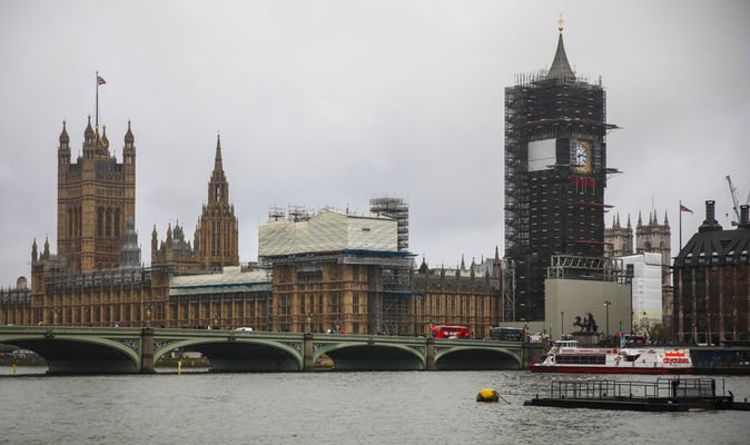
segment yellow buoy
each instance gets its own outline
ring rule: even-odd
[[[499,395],[495,389],[489,388],[483,388],[478,392],[476,399],[477,402],[499,402]]]

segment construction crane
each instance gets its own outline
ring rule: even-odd
[[[740,204],[738,199],[736,195],[737,190],[733,185],[730,175],[726,175],[726,179],[728,183],[733,206],[733,210],[737,219],[736,221],[732,221],[730,225],[737,226],[740,219]],[[744,202],[750,204],[750,190],[748,196]]]

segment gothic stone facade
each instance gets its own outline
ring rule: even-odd
[[[502,302],[500,280],[500,263],[498,258],[494,272],[478,276],[473,269],[447,274],[445,269],[430,270],[424,263],[418,270],[409,266],[411,258],[396,254],[384,256],[365,253],[350,254],[342,253],[335,255],[309,255],[302,258],[276,258],[273,262],[273,330],[300,332],[308,330],[315,332],[335,331],[356,334],[429,335],[432,326],[442,324],[467,325],[479,337],[488,336],[490,326],[497,326],[502,320]]]
[[[118,267],[120,259],[120,248],[123,244],[124,226],[128,218],[135,218],[135,159],[136,153],[133,135],[129,125],[124,139],[123,162],[119,163],[109,151],[109,143],[104,126],[101,136],[98,129],[92,129],[90,118],[84,134],[82,155],[72,165],[69,139],[64,122],[59,140],[58,157],[58,222],[57,227],[58,263],[62,270],[74,273]]]
[[[619,215],[613,216],[613,226],[605,229],[605,248],[604,257],[613,258],[630,255],[634,253],[652,252],[661,254],[662,274],[662,323],[669,332],[673,318],[673,310],[674,306],[673,297],[671,263],[671,232],[667,214],[665,211],[663,223],[659,224],[656,209],[649,213],[648,223],[644,225],[641,212],[639,212],[634,241],[633,230],[629,215],[625,228],[620,223]]]
[[[229,200],[229,186],[223,167],[220,140],[217,136],[217,141],[214,168],[208,186],[208,199],[202,210],[202,215],[194,233],[193,244],[186,240],[183,227],[176,223],[173,231],[170,223],[165,240],[159,243],[157,230],[154,225],[151,242],[152,264],[170,264],[183,271],[208,270],[220,270],[225,266],[239,266],[238,243],[238,222],[232,205]]]

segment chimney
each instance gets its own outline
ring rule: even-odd
[[[714,231],[718,231],[723,230],[721,226],[715,218],[715,201],[711,200],[706,200],[706,218],[702,224],[699,228],[699,232]]]
[[[708,200],[705,202],[706,206],[706,221],[715,221],[715,201],[711,200]]]
[[[740,216],[739,227],[744,228],[750,228],[750,205],[746,204],[740,206]]]

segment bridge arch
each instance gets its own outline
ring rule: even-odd
[[[297,371],[302,370],[303,366],[302,346],[300,342],[299,349],[284,343],[260,339],[232,337],[216,337],[214,338],[190,338],[168,343],[154,351],[154,363],[173,350],[180,348],[200,352],[211,362],[211,372],[244,372]]]
[[[0,343],[8,344],[32,351],[44,358],[48,365],[48,374],[92,374],[115,373],[137,373],[141,370],[140,339],[135,338],[119,341],[102,337],[66,335],[25,334],[14,336],[0,336]]]
[[[447,348],[435,354],[435,367],[439,370],[496,370],[519,369],[523,369],[523,362],[520,354],[503,348],[474,346],[468,346],[464,347],[456,346],[458,347]]]
[[[340,343],[326,344],[314,349],[313,358],[314,363],[324,354],[331,358],[334,363],[334,368],[339,371],[344,370],[348,371],[361,370],[426,370],[426,357],[416,350],[406,345],[394,344],[381,344],[369,342],[367,343]]]

